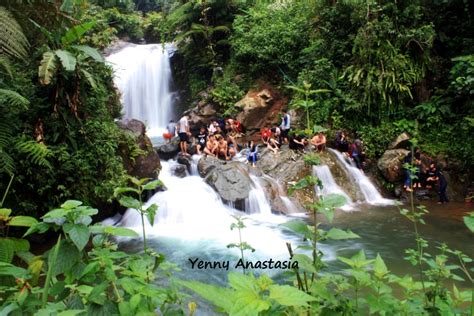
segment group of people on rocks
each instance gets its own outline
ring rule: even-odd
[[[193,143],[196,147],[196,154],[204,154],[226,160],[231,160],[237,153],[238,145],[234,137],[241,137],[244,128],[240,122],[231,118],[228,118],[224,120],[214,121],[209,124],[209,126],[201,126],[198,133],[193,139]],[[189,156],[188,149],[188,144],[192,135],[190,128],[188,115],[184,115],[176,124],[172,119],[167,126],[167,132],[163,135],[166,140],[169,140],[177,134],[180,141],[180,151],[182,155]]]
[[[230,118],[212,121],[208,126],[201,126],[198,133],[193,139],[197,154],[203,154],[226,160],[230,160],[236,156],[240,148],[235,139],[242,136],[244,130],[240,121]],[[282,110],[281,125],[270,128],[262,128],[260,134],[262,144],[272,152],[278,154],[282,145],[287,144],[290,149],[304,152],[309,144],[314,151],[321,152],[325,150],[327,141],[323,131],[319,131],[309,140],[304,133],[291,133],[291,117],[287,110]],[[432,161],[427,168],[422,166],[420,150],[416,150],[413,157],[411,151],[403,160],[404,166],[411,166],[404,169],[405,180],[404,189],[408,191],[424,186],[428,189],[437,188],[440,203],[449,202],[446,194],[447,184],[446,179],[437,165]],[[357,138],[350,143],[345,131],[337,131],[334,140],[334,147],[353,161],[357,168],[362,170],[365,158],[362,141]],[[172,119],[167,126],[167,131],[163,136],[168,140],[178,134],[180,142],[180,150],[182,155],[191,156],[188,152],[188,144],[192,135],[190,128],[188,115],[184,115],[176,124]],[[246,162],[255,167],[258,160],[258,144],[252,140],[247,143],[247,151]]]
[[[446,191],[448,183],[443,173],[439,167],[434,161],[430,161],[427,166],[422,165],[421,152],[417,147],[413,152],[410,151],[403,160],[404,168],[404,174],[405,178],[403,187],[408,192],[424,187],[427,189],[436,189],[439,197],[439,204],[443,204],[449,202]]]

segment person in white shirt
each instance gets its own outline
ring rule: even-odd
[[[190,156],[187,151],[187,143],[191,134],[190,131],[188,119],[188,115],[185,115],[179,120],[178,125],[178,135],[180,139],[180,146],[181,152],[183,155]]]
[[[282,118],[282,122],[280,126],[281,132],[281,137],[280,144],[284,143],[282,142],[288,143],[288,134],[290,130],[291,126],[291,118],[287,111],[283,109],[282,114],[283,114]]]

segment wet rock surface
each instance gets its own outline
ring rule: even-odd
[[[126,143],[119,146],[119,152],[122,158],[126,170],[129,175],[139,178],[157,178],[159,171],[161,168],[160,158],[153,148],[151,141],[145,133],[146,129],[144,123],[138,120],[133,119],[131,120],[125,120],[117,122],[118,127],[126,132],[130,133],[134,136],[136,145],[145,153],[132,158],[131,155],[131,150]]]

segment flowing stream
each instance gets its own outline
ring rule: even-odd
[[[288,260],[287,242],[291,242],[293,249],[302,244],[302,239],[279,226],[296,216],[305,218],[304,212],[288,216],[272,214],[269,201],[262,185],[263,181],[268,181],[278,188],[278,182],[265,175],[258,177],[251,174],[252,189],[246,203],[246,214],[223,203],[214,190],[199,176],[197,168],[199,156],[195,156],[188,176],[180,178],[172,174],[177,162],[171,160],[162,162],[160,177],[167,189],[152,196],[146,204],[156,203],[159,207],[155,222],[146,226],[150,246],[163,253],[183,271],[177,273],[180,278],[199,280],[210,283],[224,283],[227,269],[193,269],[189,259],[196,259],[212,261],[230,261],[232,271],[240,255],[236,248],[227,248],[227,244],[239,242],[239,231],[230,229],[236,215],[246,215],[245,227],[242,231],[242,240],[247,242],[257,251],[245,253],[248,260]],[[340,153],[329,149],[335,158],[364,196],[364,201],[354,202],[336,182],[327,166],[315,167],[314,172],[324,183],[324,188],[319,194],[337,193],[346,196],[348,203],[341,211],[337,211],[332,226],[350,229],[360,235],[361,239],[325,242],[319,245],[331,270],[339,270],[345,268],[335,257],[340,255],[351,256],[363,248],[370,258],[380,252],[392,271],[403,273],[412,272],[412,267],[404,259],[404,249],[415,246],[414,234],[408,221],[400,215],[392,200],[384,199],[369,179]],[[116,83],[121,92],[126,118],[136,118],[147,122],[151,134],[166,125],[172,113],[173,97],[169,87],[171,76],[169,55],[162,45],[129,45],[106,58],[115,68]],[[435,211],[426,218],[427,225],[421,227],[420,231],[424,238],[436,245],[435,241],[444,241],[454,248],[460,249],[473,256],[472,239],[461,221],[463,212],[469,211],[464,206],[452,203],[442,208],[430,205]],[[134,229],[141,234],[141,218],[135,210],[128,210],[117,224]],[[121,247],[132,252],[140,251],[142,244],[141,239],[122,240]],[[289,210],[295,211],[296,207],[279,188],[280,198]],[[270,274],[280,273],[282,270],[264,270]],[[357,210],[357,212],[345,212],[345,210]],[[321,226],[329,228],[327,223]]]

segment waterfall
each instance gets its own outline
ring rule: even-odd
[[[377,205],[393,205],[395,201],[383,198],[376,188],[367,176],[363,174],[363,172],[353,165],[352,161],[348,161],[349,159],[343,154],[336,150],[332,149],[327,149],[336,156],[338,161],[344,169],[357,185],[364,196],[365,200],[368,204]]]
[[[252,181],[252,187],[249,193],[249,197],[245,200],[245,209],[248,213],[253,214],[271,215],[271,208],[269,203],[266,197],[265,192],[262,186],[258,177],[249,174]]]
[[[173,95],[170,91],[171,75],[171,70],[169,56],[172,47],[168,45],[155,44],[145,45],[126,44],[128,45],[112,54],[106,58],[113,68],[115,73],[114,81],[121,94],[121,99],[124,110],[124,119],[137,119],[143,121],[147,126],[149,136],[153,136],[160,135],[172,116]]]
[[[337,194],[343,196],[347,201],[345,205],[341,209],[348,211],[353,209],[353,202],[350,198],[335,181],[328,166],[326,165],[322,165],[318,166],[313,166],[313,174],[319,178],[323,184],[323,188],[321,189],[316,185],[316,192],[324,196],[331,194]]]

